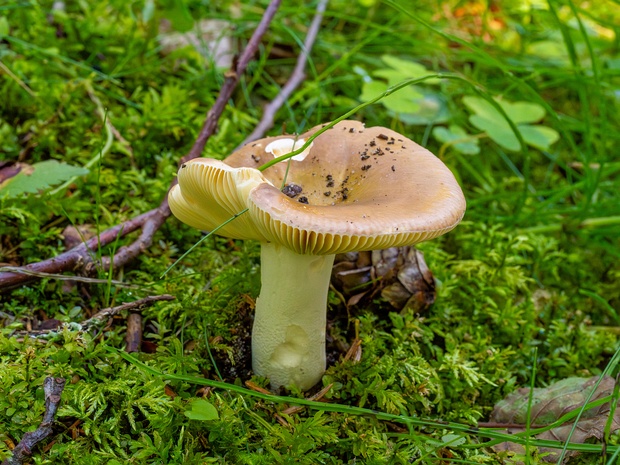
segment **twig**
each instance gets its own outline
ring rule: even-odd
[[[87,241],[53,258],[21,267],[19,272],[15,271],[0,272],[0,293],[42,277],[42,273],[50,273],[57,274],[68,271],[92,274],[96,268],[107,272],[111,266],[122,267],[137,257],[152,244],[153,236],[171,214],[166,196],[158,207],[106,230]],[[204,124],[192,148],[180,161],[179,165],[201,155],[208,140],[215,132],[219,118],[223,112],[240,78],[252,58],[256,53],[262,38],[280,6],[281,0],[273,0],[268,6],[260,22],[239,58],[225,75],[226,79],[214,104],[207,114]],[[292,92],[305,77],[304,68],[311,49],[315,41],[327,0],[321,0],[317,6],[317,12],[310,27],[294,72],[272,104],[265,107],[265,115],[259,124],[262,129],[253,131],[254,138],[258,137],[272,125],[274,116]],[[130,245],[121,247],[113,257],[106,256],[101,258],[100,263],[96,260],[94,251],[108,245],[141,228],[141,235]]]
[[[155,233],[171,214],[166,195],[160,206],[121,224],[103,231],[100,235],[70,250],[51,259],[21,267],[25,270],[46,273],[59,273],[65,271],[83,272],[90,273],[98,266],[105,271],[109,270],[111,265],[120,267],[131,261],[150,246]],[[205,122],[195,143],[187,155],[181,160],[180,164],[199,156],[211,135],[215,132],[217,122],[231,96],[240,76],[245,70],[249,62],[257,51],[261,40],[279,7],[281,0],[273,0],[267,8],[261,20],[237,62],[226,75],[226,79],[214,104],[207,114]],[[138,239],[128,246],[121,247],[113,257],[103,257],[100,264],[95,262],[93,251],[129,234],[140,228],[142,231]],[[0,292],[37,279],[34,275],[12,272],[0,272]]]
[[[215,132],[217,128],[217,123],[227,104],[238,82],[240,76],[244,73],[247,66],[257,50],[261,40],[280,5],[281,0],[273,0],[267,8],[261,20],[240,57],[229,71],[225,73],[226,78],[222,86],[219,94],[214,104],[207,114],[205,122],[194,144],[188,153],[179,161],[179,166],[190,160],[200,156],[208,140]],[[113,259],[114,266],[122,266],[136,257],[151,245],[154,234],[170,215],[167,195],[157,210],[157,214],[145,222],[142,228],[142,233],[137,241],[126,247],[121,248]],[[102,267],[108,271],[112,262],[108,256],[102,260]],[[176,184],[176,178],[171,184]],[[2,281],[0,276],[0,287]]]
[[[316,39],[328,0],[321,0],[317,5],[315,15],[308,30],[302,49],[299,55],[293,72],[276,97],[268,104],[264,108],[262,118],[251,134],[245,138],[241,145],[244,145],[262,137],[267,131],[273,127],[275,116],[277,112],[281,108],[292,93],[306,77],[305,72],[305,67],[312,48]]]
[[[180,162],[183,163],[200,156],[210,136],[215,132],[218,119],[226,105],[239,79],[257,50],[263,35],[267,30],[276,12],[280,5],[281,0],[273,0],[268,6],[260,22],[242,54],[240,56],[236,64],[234,62],[231,70],[225,74],[226,78],[222,87],[219,95],[213,106],[209,111],[202,129],[196,141],[190,151]]]
[[[128,284],[121,281],[113,280],[92,278],[77,276],[68,276],[59,274],[40,272],[29,270],[24,267],[10,266],[0,266],[0,272],[4,272],[19,273],[36,277],[54,279],[64,281],[72,281],[93,284],[113,284],[119,287],[135,289],[140,289],[139,285]]]
[[[125,340],[126,344],[125,347],[125,351],[129,353],[138,352],[140,349],[142,341],[142,318],[140,314],[136,313],[131,313],[127,319],[127,328]]]
[[[22,465],[32,453],[32,449],[40,442],[52,433],[52,424],[57,411],[65,384],[65,379],[48,377],[44,380],[45,410],[43,420],[35,431],[25,433],[19,443],[12,451],[13,456],[3,461],[1,465]]]
[[[21,267],[21,272],[12,271],[0,272],[0,292],[41,277],[40,275],[33,275],[28,272],[41,273],[60,273],[66,271],[83,272],[90,273],[96,266],[93,251],[109,244],[140,228],[144,229],[147,222],[158,216],[158,209],[154,209],[102,232],[98,237],[94,237],[83,243],[53,258]],[[120,248],[119,254],[123,252],[124,248]],[[115,264],[120,263],[115,259]]]
[[[129,310],[138,311],[159,301],[168,301],[175,300],[175,296],[164,294],[163,295],[151,296],[131,302],[123,304],[119,306],[103,309],[88,319],[82,322],[81,325],[84,330],[88,329],[92,326],[99,324],[105,320],[116,315],[122,311]]]
[[[159,207],[150,211],[141,226],[141,233],[137,240],[127,246],[120,247],[116,254],[112,258],[108,257],[103,257],[101,261],[101,267],[106,271],[110,269],[112,264],[116,267],[123,267],[151,246],[154,235],[157,231],[171,214],[168,204],[167,195]]]
[[[37,330],[27,331],[17,331],[14,335],[34,338],[47,338],[55,336],[65,328],[69,328],[78,331],[86,331],[105,322],[110,318],[125,310],[139,311],[146,307],[153,305],[155,302],[176,300],[174,296],[166,294],[161,295],[150,296],[114,307],[104,308],[90,318],[80,323],[76,322],[65,323],[54,329]]]

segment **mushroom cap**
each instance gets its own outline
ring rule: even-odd
[[[301,254],[321,255],[410,245],[442,235],[455,227],[463,217],[466,205],[462,191],[449,169],[432,153],[409,139],[389,129],[381,127],[366,128],[358,121],[343,121],[318,136],[302,154],[260,172],[256,168],[277,156],[291,152],[293,145],[297,148],[323,126],[318,126],[299,136],[281,136],[262,139],[244,146],[222,161],[204,158],[195,159],[182,166],[178,175],[178,184],[170,191],[169,202],[173,214],[182,221],[199,229],[212,230],[247,208],[247,212],[220,228],[216,233],[227,237],[279,243]]]

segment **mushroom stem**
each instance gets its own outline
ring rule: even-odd
[[[319,382],[326,368],[325,351],[326,311],[327,294],[335,255],[302,255],[275,243],[261,243],[261,291],[256,303],[255,317],[252,336],[252,357],[253,369],[256,374],[269,378],[272,389],[293,384],[306,391]]]

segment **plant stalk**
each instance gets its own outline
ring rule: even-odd
[[[599,227],[612,226],[620,223],[620,216],[608,216],[610,217],[589,218],[585,219],[574,227],[575,230],[584,229],[594,229]],[[548,233],[561,231],[567,226],[563,223],[553,223],[551,224],[546,224],[525,228],[519,230],[520,233]]]

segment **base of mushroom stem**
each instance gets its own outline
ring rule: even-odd
[[[325,349],[326,314],[327,298],[334,255],[317,256],[313,255],[301,255],[279,245],[267,243],[261,245],[261,291],[256,303],[256,310],[252,335],[252,358],[253,370],[257,375],[269,378],[272,388],[294,385],[303,390],[307,390],[319,382],[326,368]]]

